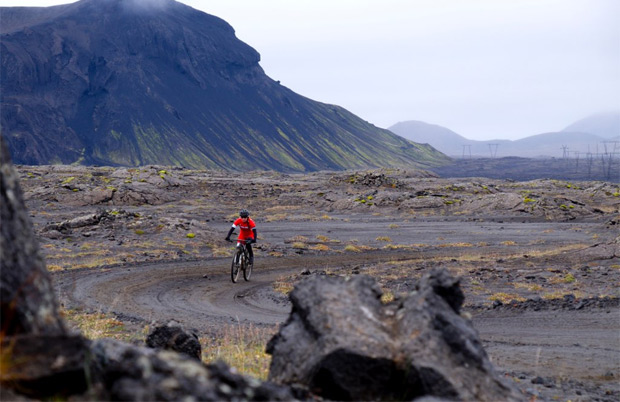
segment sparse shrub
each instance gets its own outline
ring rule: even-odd
[[[473,245],[472,243],[462,242],[459,242],[455,243],[446,243],[440,244],[436,247],[444,248],[453,247],[473,247]]]
[[[188,233],[187,232],[186,237],[192,239],[195,237],[195,234],[193,233]]]
[[[525,301],[526,299],[515,294],[510,294],[503,292],[499,292],[489,296],[489,300],[494,301],[499,301],[505,304],[509,303],[512,301]]]
[[[572,283],[576,281],[576,278],[570,273],[569,273],[564,277],[563,282],[569,284],[567,283]]]
[[[136,233],[134,234],[141,235],[145,234],[145,231],[141,229],[136,229],[134,232]]]
[[[393,240],[390,237],[386,236],[380,236],[376,238],[376,241],[379,241],[390,242]]]
[[[297,249],[303,249],[307,248],[307,247],[306,243],[298,241],[292,243],[291,247]]]
[[[358,246],[350,244],[348,245],[346,245],[344,249],[345,251],[354,252],[360,252],[361,250]]]
[[[395,297],[393,293],[389,291],[385,291],[381,296],[381,302],[385,304],[386,304],[394,300]]]
[[[311,247],[310,248],[310,249],[320,251],[329,251],[329,247],[327,245],[323,244],[318,244]]]
[[[59,271],[63,270],[63,267],[61,265],[55,264],[47,264],[47,270],[50,272]]]
[[[390,229],[395,229],[399,228],[399,225],[397,224],[391,224],[387,227]]]

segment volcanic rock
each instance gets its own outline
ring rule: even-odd
[[[382,293],[373,278],[360,274],[348,280],[338,277],[310,277],[299,284],[289,296],[294,307],[287,321],[270,341],[266,351],[272,355],[269,379],[281,383],[297,383],[307,386],[313,392],[327,399],[342,400],[409,400],[421,397],[436,397],[451,400],[518,401],[523,399],[517,391],[501,379],[494,369],[471,322],[458,314],[463,298],[458,282],[444,271],[433,271],[421,280],[416,290],[403,299],[384,304],[380,301]]]

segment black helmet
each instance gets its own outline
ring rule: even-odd
[[[242,209],[239,214],[240,217],[244,218],[249,217],[249,211],[246,209]]]

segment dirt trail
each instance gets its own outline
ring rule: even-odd
[[[65,271],[55,275],[56,286],[61,299],[68,308],[73,305],[100,311],[111,312],[127,320],[167,322],[173,320],[202,332],[208,332],[215,327],[228,323],[278,324],[286,320],[290,309],[288,302],[273,292],[272,283],[279,277],[311,267],[376,262],[405,257],[407,253],[378,252],[361,255],[305,256],[282,258],[264,258],[258,263],[251,281],[234,284],[230,281],[227,257],[205,261],[165,263],[103,269]],[[618,310],[598,310],[578,312],[565,310],[512,312],[489,310],[474,313],[472,319],[494,363],[501,370],[530,373],[544,377],[566,377],[574,379],[592,381],[604,380],[604,376],[617,371],[620,361],[620,352],[618,334]]]

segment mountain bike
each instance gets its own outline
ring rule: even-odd
[[[239,242],[240,246],[236,248],[235,253],[234,251],[231,267],[231,279],[233,283],[237,283],[241,271],[243,272],[243,276],[246,281],[249,281],[252,273],[253,264],[248,263],[250,260],[248,251],[245,240],[236,240]]]

